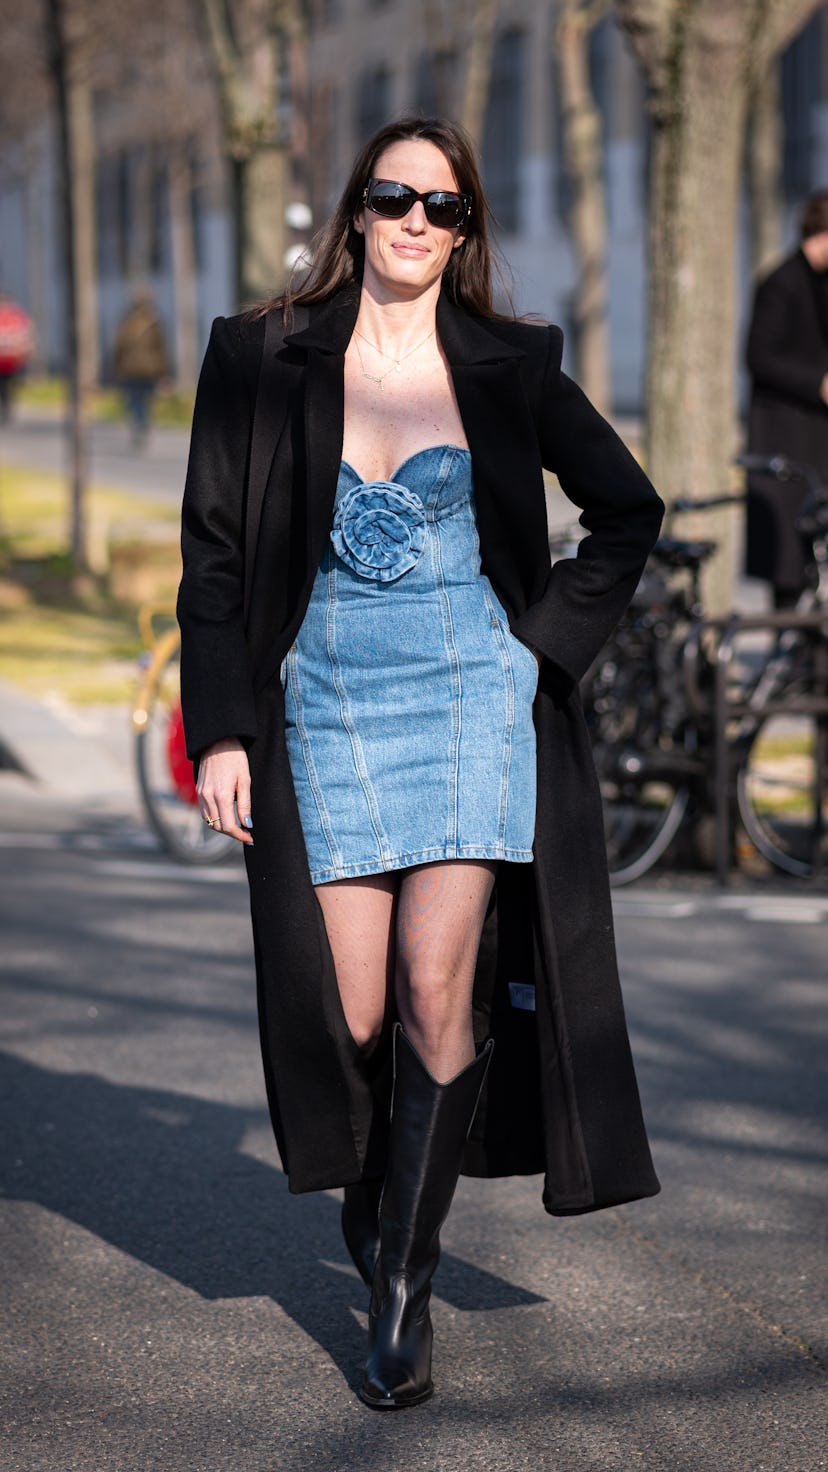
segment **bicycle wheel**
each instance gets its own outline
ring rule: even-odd
[[[660,688],[648,649],[609,645],[583,691],[585,712],[592,741],[603,806],[605,839],[611,883],[615,887],[634,881],[649,871],[667,851],[682,823],[691,796],[689,733],[671,732],[664,718]]]
[[[184,746],[180,701],[178,644],[176,639],[165,654],[163,649],[157,666],[151,672],[136,721],[135,757],[138,781],[148,820],[168,853],[178,861],[192,865],[211,865],[226,860],[238,845],[230,836],[212,831],[204,821],[198,806],[194,781]]]
[[[808,877],[814,869],[815,820],[817,816],[814,782],[817,758],[818,724],[813,714],[771,714],[757,729],[737,778],[737,797],[739,814],[749,837],[761,854],[782,871],[800,877]],[[828,791],[822,796],[820,859],[828,864]]]
[[[673,841],[683,821],[690,798],[690,789],[671,775],[646,771],[646,763],[634,752],[605,754],[595,751],[604,812],[604,828],[611,885],[618,887],[642,877],[662,858]]]

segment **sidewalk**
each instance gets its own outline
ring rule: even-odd
[[[138,803],[132,764],[132,737],[128,709],[121,705],[80,710],[54,696],[46,699],[26,695],[6,681],[0,679],[0,790],[27,790],[34,802],[81,804],[95,811],[136,811]]]

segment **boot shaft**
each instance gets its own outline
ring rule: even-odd
[[[439,1233],[447,1217],[456,1187],[465,1146],[485,1079],[493,1045],[490,1039],[471,1063],[446,1084],[435,1080],[399,1025],[394,1035],[394,1078],[388,1168],[380,1206],[383,1275],[386,1279],[403,1270],[417,1278],[424,1272],[433,1273],[439,1251]]]

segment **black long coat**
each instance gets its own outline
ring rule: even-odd
[[[662,503],[619,439],[560,368],[562,338],[558,328],[472,318],[442,296],[436,318],[471,451],[482,562],[517,634],[544,654],[535,709],[538,744],[539,794],[533,864],[500,865],[479,954],[474,1003],[476,1033],[495,1037],[493,1064],[463,1164],[468,1175],[545,1173],[543,1204],[552,1214],[574,1213],[653,1194],[659,1189],[645,1135],[617,977],[600,799],[576,685],[630,599],[661,520]],[[343,436],[343,363],[359,304],[354,287],[314,309],[307,327],[284,338],[278,313],[251,325],[242,318],[215,321],[199,384],[183,511],[184,572],[179,599],[184,717],[191,756],[230,733],[242,738],[250,755],[255,846],[247,850],[264,1066],[274,1130],[292,1191],[328,1188],[382,1172],[387,1111],[382,1069],[368,1068],[346,1027],[322,915],[310,878],[286,751],[279,667],[301,624],[331,523]],[[555,470],[590,532],[575,560],[549,565],[542,466]],[[534,988],[534,1010],[526,1010],[527,988]]]
[[[828,274],[814,271],[801,249],[761,282],[756,291],[747,346],[747,361],[752,380],[747,443],[750,452],[771,456],[779,453],[809,464],[828,481],[828,408],[820,396],[821,381],[828,370]],[[807,544],[795,528],[795,517],[808,489],[801,481],[780,482],[772,477],[755,473],[748,478],[746,570],[749,575],[765,579],[782,592],[797,592],[802,588]]]

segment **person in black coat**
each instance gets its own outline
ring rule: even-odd
[[[344,1187],[343,1232],[355,1264],[371,1290],[368,1358],[360,1395],[373,1408],[394,1410],[432,1394],[429,1298],[442,1227],[460,1172],[483,1176],[543,1172],[545,1209],[566,1216],[657,1193],[659,1187],[645,1134],[618,983],[600,799],[577,684],[627,606],[660,526],[663,505],[628,450],[561,369],[561,331],[499,315],[493,310],[486,202],[470,143],[456,124],[407,119],[382,129],[363,149],[301,289],[251,314],[214,323],[198,387],[183,511],[180,600],[182,709],[203,817],[244,843],[250,885],[265,1082],[277,1144],[293,1191]],[[335,602],[311,640],[330,578],[346,586],[356,538],[373,610],[387,608],[388,655],[378,705],[347,728],[354,755],[334,774],[356,799],[377,730],[393,744],[415,739],[397,716],[397,681],[431,653],[406,635],[405,579],[428,535],[410,492],[392,477],[434,448],[471,469],[478,570],[465,591],[485,594],[490,612],[474,634],[515,682],[492,684],[480,731],[533,728],[538,758],[523,768],[517,806],[531,793],[529,853],[408,863],[397,854],[355,876],[311,876],[314,831],[295,682],[299,657],[318,679],[301,687],[329,715],[334,691],[345,721],[348,691],[376,646],[337,646]],[[550,565],[542,467],[554,470],[588,531],[575,558]],[[438,779],[404,783],[396,795],[404,816],[428,824],[445,791]],[[421,677],[422,711],[466,710],[453,663],[443,686]],[[460,604],[443,601],[447,647],[462,644]],[[447,523],[430,546],[434,569],[455,534]],[[481,772],[481,790],[509,788],[500,768]],[[355,463],[375,478],[340,495]],[[343,526],[340,512],[353,493],[363,508]],[[310,756],[321,737],[310,712]]]
[[[801,248],[761,282],[756,291],[747,344],[747,364],[752,378],[747,441],[749,452],[769,456],[780,454],[806,464],[828,482],[828,191],[821,191],[808,200],[801,223]],[[746,573],[771,583],[777,608],[792,605],[802,590],[810,546],[796,529],[796,517],[808,487],[799,479],[783,482],[757,472],[748,477],[746,541]]]

